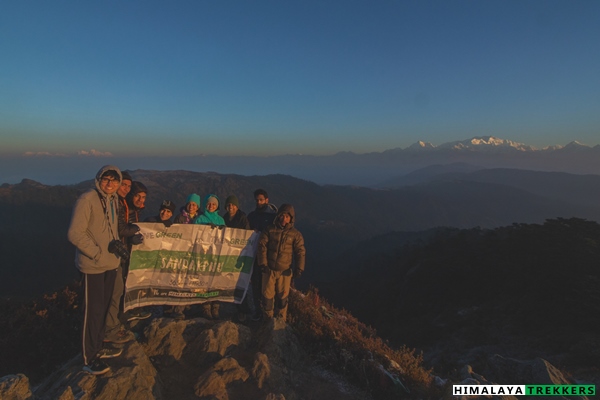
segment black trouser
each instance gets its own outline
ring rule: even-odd
[[[249,299],[254,302],[254,309],[257,314],[260,315],[262,314],[262,273],[261,268],[257,264],[255,260],[251,277],[252,293],[252,299]]]
[[[97,353],[101,350],[105,332],[105,324],[114,289],[115,280],[117,276],[117,269],[98,274],[84,274],[84,314],[82,334],[83,359],[86,365],[90,364],[95,358]]]

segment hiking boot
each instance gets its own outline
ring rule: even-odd
[[[105,363],[98,358],[94,359],[90,364],[86,365],[83,366],[83,371],[93,375],[101,375],[106,373],[110,371],[110,367]]]
[[[111,343],[120,344],[135,340],[135,336],[133,332],[126,330],[122,329],[106,335],[103,341],[105,343]]]
[[[97,354],[97,358],[100,359],[108,358],[112,358],[120,356],[122,354],[123,350],[122,348],[106,347],[107,348],[102,348]]]
[[[217,302],[212,302],[211,307],[211,314],[213,319],[218,320],[220,317],[219,312],[220,308],[220,304]]]
[[[133,310],[127,314],[127,321],[140,320],[146,319],[152,316],[152,313],[150,312],[139,309],[134,309],[136,310]]]

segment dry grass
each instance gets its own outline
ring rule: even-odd
[[[289,323],[294,327],[305,347],[311,354],[316,363],[343,374],[351,381],[370,391],[377,399],[398,398],[424,398],[439,397],[440,392],[432,386],[431,371],[423,367],[422,355],[416,355],[415,351],[404,346],[398,349],[393,349],[376,335],[375,330],[362,323],[346,311],[337,309],[319,296],[317,289],[312,288],[306,294],[293,290],[290,295]]]

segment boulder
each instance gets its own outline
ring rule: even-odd
[[[33,398],[28,378],[22,374],[17,374],[15,375],[8,375],[0,378],[0,399],[11,400],[28,400]]]
[[[226,386],[233,382],[238,381],[245,382],[249,376],[248,372],[243,368],[239,364],[235,359],[228,357],[222,359],[216,363],[203,374],[199,378],[194,388],[196,396],[201,397],[212,396],[217,399],[221,400],[225,400],[229,399]]]

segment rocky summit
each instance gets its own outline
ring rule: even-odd
[[[431,399],[452,398],[452,385],[526,384],[532,383],[552,385],[573,383],[544,359],[521,361],[495,355],[489,357],[484,377],[467,364],[452,377],[442,378],[422,366],[422,359],[409,349],[393,350],[379,339],[373,330],[363,325],[343,310],[337,310],[313,292],[306,294],[293,290],[290,307],[290,324],[278,319],[261,322],[234,322],[238,308],[230,304],[222,305],[224,320],[209,320],[201,317],[178,320],[162,317],[134,322],[131,328],[136,334],[136,339],[124,344],[122,356],[106,360],[112,371],[102,376],[93,376],[82,371],[81,354],[73,357],[39,383],[32,385],[27,376],[20,374],[8,375],[0,378],[0,398],[4,400],[139,399],[258,399],[262,400],[307,399]],[[509,396],[485,398],[515,398]]]

